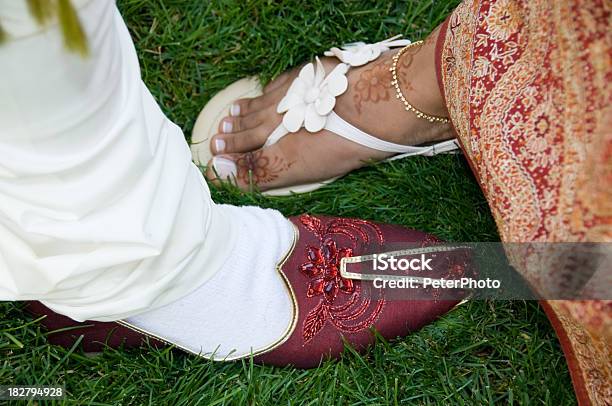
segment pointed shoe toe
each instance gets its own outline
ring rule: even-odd
[[[289,284],[297,304],[295,327],[283,344],[268,352],[255,357],[255,362],[279,366],[291,365],[302,368],[317,367],[323,360],[338,358],[342,353],[347,343],[357,350],[363,350],[375,341],[374,329],[387,339],[404,336],[431,322],[456,306],[465,296],[465,292],[457,291],[450,295],[441,295],[439,289],[428,289],[420,287],[400,290],[374,286],[374,282],[365,278],[345,278],[341,272],[343,258],[393,251],[399,248],[418,247],[433,250],[443,242],[432,235],[398,226],[361,220],[320,216],[303,215],[289,219],[298,227],[299,235],[295,249],[283,265],[281,270]],[[457,278],[466,274],[470,268],[468,251],[459,249],[449,252],[431,253],[437,259],[433,271],[420,275],[435,278]]]

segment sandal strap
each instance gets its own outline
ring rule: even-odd
[[[373,136],[359,129],[342,118],[333,111],[327,116],[327,120],[324,128],[348,140],[375,150],[399,154],[386,160],[389,161],[417,155],[432,156],[443,153],[449,153],[458,152],[459,146],[456,139],[448,140],[426,146],[409,146],[386,141]],[[264,145],[266,147],[275,143],[289,133],[282,122],[269,136]]]
[[[282,121],[268,137],[265,142],[263,146],[264,148],[274,144],[280,140],[283,137],[288,134],[289,134],[289,132],[283,124]]]
[[[342,118],[332,111],[328,117],[324,128],[346,139],[372,149],[385,152],[399,153],[388,160],[393,160],[415,155],[432,156],[442,153],[446,153],[457,150],[459,147],[455,139],[448,140],[426,146],[410,146],[398,144],[386,141],[373,136],[359,129]]]

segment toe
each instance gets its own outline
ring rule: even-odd
[[[218,185],[222,182],[226,182],[235,183],[237,176],[237,166],[234,157],[227,155],[220,155],[214,157],[208,162],[205,174],[205,177],[210,181]]]
[[[272,102],[266,93],[263,95],[258,97],[252,98],[238,99],[231,105],[229,110],[230,116],[235,117],[241,116],[243,117],[252,114],[269,106]]]
[[[235,132],[240,120],[240,117],[236,117],[228,116],[222,119],[219,123],[218,130],[217,128],[218,133],[230,133]]]
[[[211,149],[214,155],[225,153],[235,153],[252,151],[262,147],[268,137],[281,122],[281,116],[277,114],[273,107],[268,108],[243,117],[227,117],[221,121],[219,127],[220,133],[212,137],[211,142]]]
[[[233,117],[244,116],[263,110],[271,106],[275,108],[285,94],[289,84],[288,83],[284,83],[260,96],[253,98],[238,99],[230,106],[229,115]]]
[[[239,153],[253,151],[263,146],[269,134],[261,127],[250,130],[228,134],[216,134],[211,140],[211,150],[214,155],[233,153]]]
[[[218,129],[219,133],[224,134],[241,132],[242,131],[253,129],[261,125],[266,118],[267,113],[276,114],[272,111],[268,109],[243,116],[237,117],[226,117],[220,121]]]

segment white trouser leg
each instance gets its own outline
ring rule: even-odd
[[[137,57],[129,33],[112,0],[73,0],[87,36],[90,52],[86,58],[65,51],[56,21],[40,28],[31,18],[25,1],[0,0],[0,21],[10,37],[0,47],[0,300],[40,300],[52,309],[76,320],[117,320],[179,303],[183,297],[206,309],[206,314],[221,314],[230,311],[213,306],[226,291],[214,282],[241,275],[256,279],[261,271],[269,275],[286,246],[292,225],[273,211],[231,208],[214,204],[199,169],[193,164],[181,129],[166,118],[141,80]],[[233,334],[203,329],[202,334],[219,334],[210,342],[224,340]],[[289,305],[276,309],[282,324],[291,314]],[[265,246],[261,238],[245,239],[245,235],[255,236],[265,228]],[[256,267],[242,269],[251,257]],[[281,299],[264,306],[285,306]],[[245,280],[241,288],[243,293],[250,284]],[[261,310],[251,306],[255,318]],[[204,316],[194,308],[194,318]],[[256,293],[253,300],[262,303]],[[241,302],[233,302],[237,310]]]

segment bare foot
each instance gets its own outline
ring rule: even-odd
[[[371,149],[350,141],[326,130],[310,133],[304,129],[286,136],[273,145],[262,148],[269,135],[281,123],[282,117],[275,108],[300,70],[285,72],[266,87],[262,96],[256,98],[239,100],[231,107],[231,115],[221,121],[218,134],[211,139],[211,147],[215,156],[208,165],[207,178],[214,181],[230,179],[235,181],[240,188],[246,190],[255,186],[263,190],[319,181],[343,175],[364,165],[369,161],[385,159],[392,154]],[[389,70],[395,50],[391,50],[367,65],[350,69],[347,75],[349,86],[347,91],[336,99],[335,112],[345,120],[369,134],[384,140],[403,145],[416,145],[453,138],[450,124],[440,123],[431,123],[405,110],[402,103],[396,99]],[[432,115],[448,116],[437,84],[434,58],[436,30],[420,46],[409,49],[403,55],[398,65],[398,74],[402,92],[417,108]],[[328,74],[338,62],[336,58],[322,58],[325,70]]]

